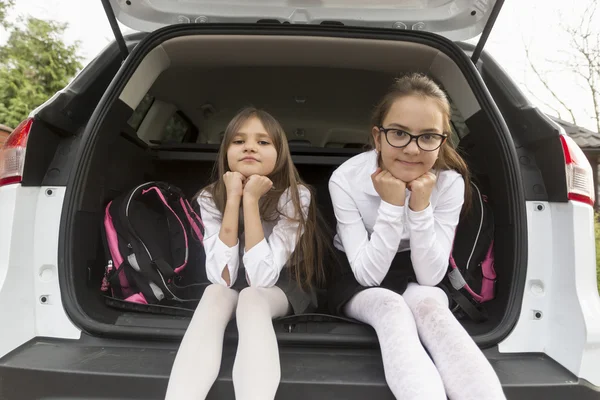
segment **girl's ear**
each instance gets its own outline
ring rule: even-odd
[[[377,152],[380,152],[381,150],[380,148],[381,144],[380,140],[381,132],[378,127],[374,126],[372,129],[372,134],[375,145]]]

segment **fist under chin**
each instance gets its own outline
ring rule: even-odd
[[[423,175],[426,171],[422,171],[410,170],[403,168],[395,168],[394,170],[390,171],[394,177],[395,178],[400,180],[406,183],[411,182],[416,179]]]

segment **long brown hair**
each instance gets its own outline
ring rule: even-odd
[[[400,98],[411,96],[419,96],[432,99],[438,104],[443,115],[443,133],[449,137],[452,133],[451,120],[451,107],[446,93],[430,78],[425,75],[418,73],[410,73],[395,80],[393,84],[388,92],[377,105],[372,115],[372,126],[381,126],[390,109],[394,102]],[[469,211],[471,203],[471,196],[470,173],[467,165],[464,160],[453,147],[451,141],[447,139],[441,146],[438,157],[433,167],[437,170],[455,170],[462,175],[465,185],[465,198],[463,207],[463,211]],[[374,138],[370,134],[370,143],[374,148]]]
[[[294,165],[291,157],[286,134],[278,121],[266,111],[252,107],[246,107],[236,114],[229,123],[224,133],[213,172],[212,183],[199,191],[196,197],[204,190],[210,194],[219,212],[224,213],[227,195],[223,175],[230,170],[227,160],[227,151],[233,139],[245,122],[252,118],[256,118],[260,121],[272,140],[277,153],[277,160],[273,171],[267,176],[273,183],[273,188],[264,195],[259,203],[260,216],[263,221],[274,221],[282,215],[278,207],[278,203],[281,196],[288,188],[294,208],[294,216],[284,216],[299,223],[298,232],[298,239],[290,261],[291,274],[302,289],[310,289],[315,282],[319,287],[325,283],[325,272],[323,266],[326,242],[325,236],[318,223],[318,211],[316,205],[314,189],[302,181]],[[310,203],[307,217],[302,211],[299,192],[300,184],[310,191]]]

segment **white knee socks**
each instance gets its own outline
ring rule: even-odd
[[[380,343],[386,380],[392,392],[397,399],[406,400],[445,400],[446,396],[442,381],[435,366],[420,343],[414,319],[410,310],[401,296],[391,291],[381,288],[372,288],[360,292],[351,299],[345,307],[345,313],[349,316],[370,325],[375,329]]]
[[[403,295],[404,299],[413,313],[421,341],[429,351],[443,380],[448,397],[452,400],[505,400],[505,396],[497,375],[484,355],[448,308],[447,296],[441,289],[434,287],[426,287],[411,283]]]
[[[205,291],[181,343],[171,373],[165,400],[204,400],[218,375],[221,363],[224,331],[235,308],[239,335],[239,343],[233,370],[233,380],[236,400],[257,399],[264,400],[273,399],[279,384],[280,374],[279,352],[271,318],[286,315],[289,309],[289,305],[286,295],[278,287],[266,288],[246,288],[239,293],[222,285],[210,285]]]
[[[446,295],[439,289],[410,284],[403,296],[382,288],[372,288],[358,293],[345,307],[345,314],[374,327],[380,342],[386,379],[396,398],[404,400],[419,399],[434,400],[446,398],[446,392],[451,400],[505,400],[501,385],[492,367],[468,334],[448,309]],[[221,362],[224,330],[235,308],[239,335],[239,342],[233,370],[234,391],[238,400],[266,400],[274,398],[280,379],[279,352],[271,318],[287,315],[290,306],[284,293],[278,288],[246,288],[239,294],[235,291],[220,285],[212,285],[207,288],[186,332],[175,360],[167,390],[166,400],[205,399],[218,375]],[[421,341],[430,353],[435,365],[424,350]]]
[[[222,285],[213,284],[207,287],[187,329],[176,356],[167,388],[166,400],[194,400],[205,399],[218,375],[221,363],[224,332],[237,303],[238,293]]]
[[[236,313],[236,317],[239,334],[239,341],[232,374],[236,400],[265,400],[274,399],[280,380],[281,374],[278,345],[273,326],[272,318],[287,315],[289,304],[287,298],[283,291],[277,287],[265,288],[255,288],[249,287],[240,292]]]

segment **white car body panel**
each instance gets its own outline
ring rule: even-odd
[[[0,321],[11,321],[3,324],[0,345],[0,358],[34,337],[39,336],[69,339],[78,339],[81,332],[68,318],[63,308],[59,285],[57,265],[57,255],[60,219],[65,191],[65,187],[22,187],[19,183],[0,187]],[[52,190],[52,195],[48,195],[48,190]],[[43,296],[47,301],[42,302]]]
[[[600,386],[600,300],[596,283],[596,264],[593,210],[590,206],[572,201],[567,203],[527,202],[528,226],[528,268],[520,318],[509,336],[499,344],[499,351],[505,353],[536,352],[545,353],[578,377],[585,379],[594,385]]]

